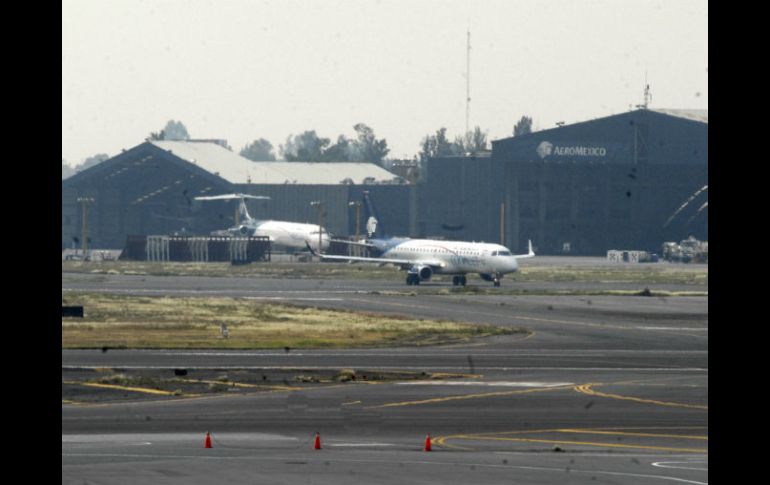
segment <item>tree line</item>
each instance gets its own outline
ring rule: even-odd
[[[331,139],[319,136],[315,130],[308,130],[296,135],[289,135],[284,143],[279,145],[278,151],[284,161],[319,162],[367,162],[383,166],[390,151],[386,140],[377,138],[372,128],[363,123],[358,123],[353,126],[355,137],[338,136],[336,142],[332,144]],[[474,155],[488,151],[488,131],[483,131],[477,125],[472,131],[456,136],[450,141],[445,127],[441,127],[434,134],[423,137],[420,143],[420,150],[415,159],[424,162],[431,158],[446,156],[465,156]],[[263,138],[258,138],[244,146],[238,153],[251,161],[277,161],[275,149],[271,142]],[[163,129],[149,134],[146,141],[174,140],[183,141],[191,139],[188,130],[181,121],[169,120]],[[71,167],[62,158],[62,180],[109,158],[108,154],[98,154],[84,160],[81,164]],[[513,137],[532,132],[532,117],[523,116],[513,127]]]

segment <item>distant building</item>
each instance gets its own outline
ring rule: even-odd
[[[249,210],[253,217],[314,223],[318,221],[317,208],[309,206],[312,200],[325,201],[325,227],[333,233],[345,235],[352,233],[355,227],[355,212],[348,206],[349,201],[360,200],[360,191],[364,189],[380,194],[391,211],[408,212],[408,193],[410,189],[402,178],[374,164],[362,163],[253,162],[225,148],[226,144],[218,140],[186,141],[164,141],[145,142],[62,181],[62,249],[80,245],[82,210],[77,197],[90,197],[95,201],[88,206],[89,248],[122,248],[128,235],[204,234],[234,225],[235,204],[226,202],[202,203],[193,199],[197,196],[238,192],[270,196],[271,200],[249,202]],[[408,230],[408,220],[403,223],[404,231]]]
[[[238,192],[272,197],[266,201],[248,201],[252,217],[317,223],[319,214],[310,201],[324,200],[325,227],[337,236],[354,234],[356,210],[349,202],[361,200],[361,191],[368,190],[376,206],[381,224],[392,235],[501,242],[516,252],[525,252],[530,238],[539,254],[605,255],[612,249],[658,251],[664,241],[679,241],[691,236],[703,241],[708,239],[707,190],[698,191],[708,184],[708,112],[695,110],[663,110],[643,109],[494,141],[492,152],[472,156],[434,158],[422,164],[400,162],[401,177],[371,163],[253,162],[230,151],[219,141],[148,141],[62,181],[62,249],[80,245],[82,217],[78,196],[94,198],[88,209],[89,248],[122,248],[128,235],[204,234],[234,225],[235,203],[224,202],[201,203],[193,197]],[[677,213],[684,202],[697,193],[692,203]],[[366,227],[362,210],[359,227]],[[419,180],[415,186],[404,179]]]
[[[703,240],[708,238],[708,210],[697,211],[707,199],[707,191],[667,224],[668,220],[687,199],[708,183],[708,112],[704,110],[661,110],[643,109],[626,113],[494,141],[492,157],[448,157],[429,160],[426,176],[419,187],[420,201],[419,224],[426,233],[456,239],[501,241],[501,214],[504,243],[516,252],[524,252],[530,238],[540,254],[560,254],[605,255],[607,250],[621,248],[657,251],[664,241],[682,239],[690,235]]]

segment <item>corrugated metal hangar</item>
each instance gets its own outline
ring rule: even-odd
[[[428,162],[428,178],[420,188],[421,220],[427,233],[454,239],[501,241],[516,252],[524,251],[530,238],[540,254],[604,255],[609,249],[636,249],[658,251],[664,241],[678,241],[692,235],[699,239],[708,239],[708,219],[706,210],[697,211],[707,200],[707,191],[703,191],[687,208],[671,218],[682,205],[708,183],[708,111],[642,109],[617,115],[495,141],[491,157],[466,157],[433,159]]]
[[[252,162],[216,143],[188,141],[148,141],[62,181],[62,248],[80,247],[84,199],[91,200],[86,207],[90,248],[123,248],[128,235],[208,234],[234,225],[236,204],[228,201],[202,203],[193,199],[197,196],[239,192],[269,196],[271,200],[247,201],[252,217],[317,223],[319,211],[309,203],[318,199],[325,202],[325,227],[333,233],[345,235],[355,232],[355,210],[347,202],[361,200],[361,189],[366,189],[386,200],[405,201],[389,205],[382,217],[408,214],[409,188],[400,177],[373,164],[353,163]],[[394,230],[409,233],[407,217],[404,223],[395,224]]]
[[[62,249],[79,245],[83,212],[86,207],[91,248],[123,248],[128,235],[202,235],[234,225],[235,204],[228,201],[201,203],[193,197],[238,192],[267,196],[271,200],[248,201],[252,217],[317,223],[319,214],[310,201],[324,201],[326,229],[341,237],[356,233],[356,208],[349,203],[360,201],[363,189],[369,191],[379,213],[380,222],[390,235],[502,242],[516,252],[524,252],[530,238],[538,254],[604,255],[609,249],[659,250],[663,241],[678,241],[691,235],[702,240],[708,239],[707,190],[698,191],[708,184],[708,111],[643,109],[491,142],[493,153],[470,157],[450,157],[429,159],[422,178],[416,187],[374,164],[359,163],[252,162],[211,141],[148,141],[62,181]],[[362,233],[365,222],[363,207],[359,218]],[[697,195],[685,209],[680,209],[693,195]]]

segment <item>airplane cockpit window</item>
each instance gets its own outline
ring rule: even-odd
[[[510,251],[499,251],[499,255],[502,256],[510,256],[512,255]]]

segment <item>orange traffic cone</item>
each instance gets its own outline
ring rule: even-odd
[[[204,447],[207,448],[212,448],[211,440],[209,431],[208,433],[207,431],[206,435]]]
[[[424,450],[426,452],[430,452],[431,450],[431,440],[430,435],[429,433],[426,437],[425,441]]]
[[[320,434],[317,432],[315,436],[314,447],[314,449],[319,450],[321,449]]]

